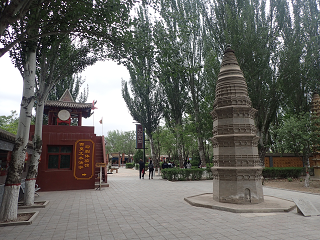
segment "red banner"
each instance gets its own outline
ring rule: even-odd
[[[136,149],[143,149],[144,147],[144,134],[142,125],[138,124],[136,126]]]
[[[78,140],[75,144],[75,154],[74,173],[74,177],[78,180],[86,180],[91,179],[94,175],[94,142],[91,140]]]

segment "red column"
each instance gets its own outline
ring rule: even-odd
[[[82,126],[82,113],[81,111],[78,115],[78,126]]]

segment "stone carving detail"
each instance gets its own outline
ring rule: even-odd
[[[260,159],[258,155],[220,155],[218,156],[214,156],[213,161],[213,166],[218,167],[232,166],[233,167],[253,167],[260,166]]]
[[[263,201],[263,194],[261,181],[262,171],[257,147],[259,138],[256,135],[256,128],[254,124],[254,118],[257,111],[251,107],[251,101],[248,95],[247,85],[242,72],[232,49],[227,46],[221,65],[221,67],[216,87],[216,97],[211,114],[213,118],[213,134],[212,141],[214,153],[212,170],[213,176],[213,198],[219,201],[232,203],[249,204],[258,203]]]
[[[223,125],[215,126],[213,129],[213,136],[217,135],[221,135],[239,133],[245,133],[256,134],[256,128],[254,125],[250,124],[229,124],[227,125]]]

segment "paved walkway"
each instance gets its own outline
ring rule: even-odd
[[[32,224],[27,226],[0,227],[0,239],[6,240],[15,239],[43,239],[53,239],[57,240],[64,239],[88,239],[92,240],[109,239],[154,239],[159,240],[172,239],[222,239],[290,239],[295,240],[320,239],[320,217],[304,217],[294,211],[287,213],[266,213],[254,214],[250,213],[240,214],[190,206],[184,201],[185,197],[208,192],[212,192],[212,181],[182,182],[171,182],[163,180],[157,176],[152,180],[138,178],[138,171],[120,168],[118,173],[108,175],[110,187],[101,191],[91,190],[85,190],[50,192],[40,192],[40,197],[36,197],[36,200],[50,200],[49,205],[43,209],[39,209],[40,213]],[[320,210],[320,196],[291,191],[268,188],[264,188],[264,194],[289,199],[293,197],[308,199]]]

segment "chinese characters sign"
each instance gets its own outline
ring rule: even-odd
[[[91,140],[78,140],[75,144],[75,154],[74,173],[74,177],[78,180],[86,180],[91,179],[94,175],[94,142]]]
[[[142,125],[138,124],[136,126],[136,149],[143,149],[144,147],[144,134]]]

